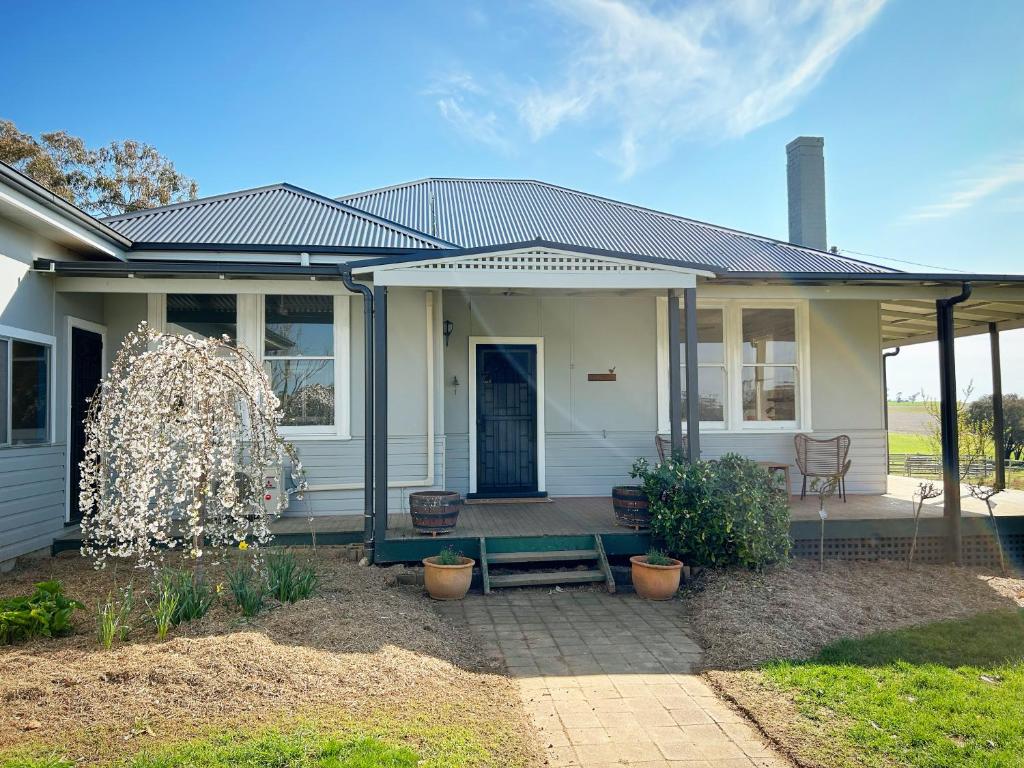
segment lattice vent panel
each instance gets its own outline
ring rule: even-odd
[[[486,256],[449,262],[435,262],[422,265],[417,268],[445,271],[471,271],[476,270],[555,273],[594,273],[653,272],[658,270],[638,264],[612,262],[586,257],[554,254],[545,252],[532,252],[528,253],[499,256]]]

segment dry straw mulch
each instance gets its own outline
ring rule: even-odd
[[[837,639],[948,619],[955,619],[1016,604],[1024,605],[1024,580],[998,577],[981,570],[916,564],[910,571],[903,562],[826,561],[822,572],[814,561],[798,560],[785,567],[761,573],[736,570],[706,572],[686,601],[693,626],[705,651],[704,666],[709,669],[745,669],[773,659],[809,657]]]
[[[95,607],[115,584],[112,571],[96,572],[76,554],[36,561],[0,578],[0,597],[27,592],[35,580],[61,578],[67,593],[89,606],[75,617],[76,634],[0,648],[0,753],[33,744],[60,747],[68,757],[86,764],[112,758],[162,741],[183,739],[208,729],[276,725],[295,717],[314,718],[329,728],[334,723],[385,729],[388,722],[415,722],[419,733],[454,722],[493,750],[492,765],[531,765],[539,762],[534,735],[513,682],[492,667],[469,633],[438,616],[420,590],[395,586],[395,569],[362,568],[342,560],[339,550],[321,546],[316,561],[322,582],[316,597],[291,605],[276,605],[252,620],[241,619],[226,591],[204,619],[176,628],[165,642],[156,642],[150,626],[142,625],[127,640],[108,651],[98,646],[95,635]],[[136,572],[136,619],[142,624],[147,576]],[[208,577],[215,583],[224,573],[213,568]],[[128,573],[123,568],[116,581],[125,584]]]

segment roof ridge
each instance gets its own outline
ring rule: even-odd
[[[552,189],[665,218],[681,221],[729,235],[753,239],[768,243],[785,246],[803,251],[827,256],[845,263],[861,265],[892,272],[903,272],[901,270],[867,261],[853,258],[826,250],[820,250],[759,234],[721,225],[612,198],[537,179],[484,177],[480,178],[468,177],[425,177],[420,179],[347,195],[340,199],[349,199],[368,196],[376,193],[409,187],[436,181],[447,181],[485,183],[505,183],[535,185]]]
[[[353,206],[287,182],[277,183],[175,203],[107,218],[102,221],[115,224],[147,216],[190,207],[229,200],[243,199],[267,192],[282,190],[330,207],[367,222],[388,228],[405,235],[439,247],[457,247],[452,243]]]
[[[450,242],[356,207],[339,200],[287,183],[283,182],[281,186],[291,191],[332,206],[350,214],[379,225],[389,227],[404,234],[430,242],[441,247],[459,247],[455,244]]]
[[[276,183],[198,198],[191,200],[185,200],[161,206],[101,218],[100,221],[107,222],[116,222],[176,209],[234,198],[246,197],[258,193],[278,189],[287,189],[292,186],[284,182]]]

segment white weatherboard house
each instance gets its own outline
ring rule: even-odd
[[[0,165],[0,563],[47,545],[78,517],[76,464],[82,449],[82,409],[126,333],[143,321],[170,331],[231,335],[262,356],[284,403],[285,432],[296,444],[309,474],[310,491],[288,514],[349,518],[368,541],[387,536],[387,514],[400,514],[414,489],[448,489],[482,497],[607,497],[613,485],[625,483],[634,458],[655,456],[655,434],[664,433],[706,459],[735,451],[758,460],[794,465],[794,435],[851,436],[849,494],[882,494],[887,486],[883,349],[940,338],[950,354],[952,336],[1024,326],[1024,279],[1018,276],[910,274],[830,253],[826,248],[822,140],[804,137],[789,144],[790,244],[533,180],[427,179],[332,199],[282,183],[97,221],[10,168]],[[492,508],[495,516],[524,514],[522,505]],[[943,366],[945,386],[952,385],[952,364]]]

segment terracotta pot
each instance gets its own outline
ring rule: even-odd
[[[461,563],[454,565],[443,565],[436,563],[436,557],[429,557],[422,560],[425,569],[424,574],[424,581],[426,589],[431,598],[439,600],[458,600],[464,598],[470,586],[472,578],[472,571],[475,561],[467,557],[461,557]]]
[[[636,592],[642,598],[652,600],[669,600],[678,592],[683,562],[674,559],[671,565],[652,565],[646,562],[646,555],[638,555],[630,557],[633,586]]]

